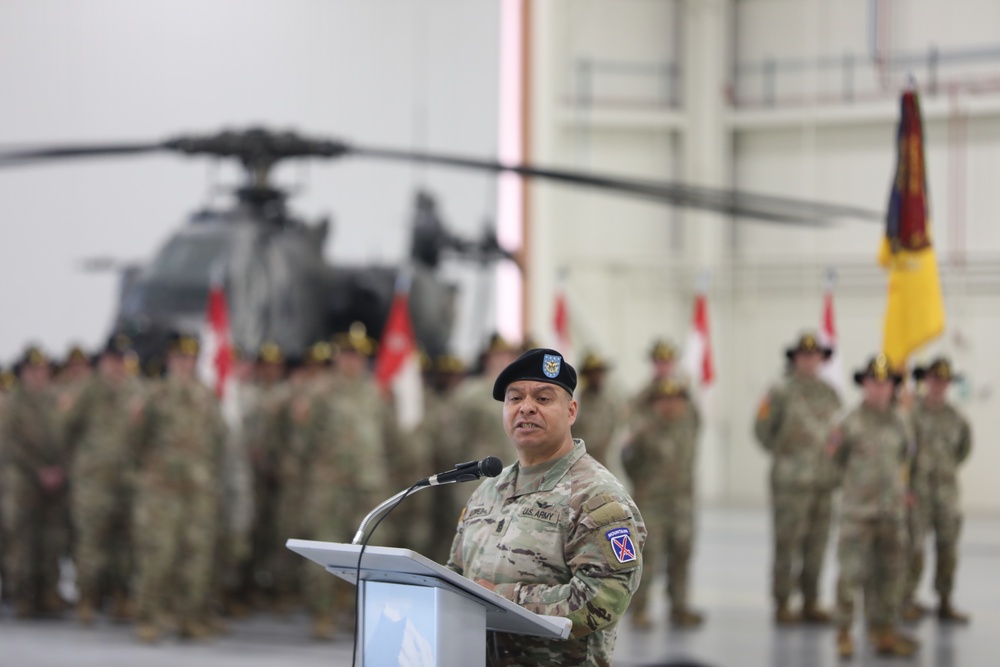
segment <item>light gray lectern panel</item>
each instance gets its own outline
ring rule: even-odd
[[[554,638],[568,638],[572,623],[566,618],[535,614],[411,550],[376,546],[365,549],[361,571],[361,607],[358,620],[359,624],[361,663],[364,667],[381,667],[398,664],[467,667],[485,664],[485,630]],[[357,545],[291,539],[285,544],[289,549],[321,565],[330,573],[357,585],[357,561],[361,546]]]

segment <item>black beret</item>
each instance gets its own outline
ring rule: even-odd
[[[564,360],[563,356],[558,351],[544,348],[535,348],[527,351],[503,370],[498,376],[493,389],[493,399],[503,402],[506,389],[513,382],[527,380],[553,384],[557,385],[565,389],[572,395],[577,385],[577,374],[574,368]]]

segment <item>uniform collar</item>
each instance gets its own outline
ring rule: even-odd
[[[536,481],[522,488],[516,488],[518,475],[521,469],[520,464],[516,463],[509,467],[498,477],[497,490],[507,499],[526,494],[553,490],[560,480],[570,469],[586,452],[586,448],[582,439],[574,439],[574,445],[572,450],[556,461],[552,468]]]

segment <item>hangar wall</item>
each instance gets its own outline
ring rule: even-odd
[[[972,512],[1000,513],[1000,495],[989,471],[1000,468],[1000,455],[986,439],[998,424],[994,379],[1000,369],[992,349],[1000,290],[1000,234],[994,222],[1000,208],[992,195],[1000,154],[1000,43],[991,32],[1000,9],[993,3],[970,0],[952,3],[809,0],[678,0],[674,2],[591,0],[534,4],[533,75],[547,83],[535,85],[532,112],[532,159],[666,180],[676,180],[884,210],[894,166],[898,92],[911,75],[917,80],[924,108],[929,191],[948,319],[946,335],[916,355],[923,362],[938,352],[949,353],[968,376],[953,394],[972,419],[977,437],[975,453],[963,472],[965,506]],[[531,320],[538,330],[550,326],[557,267],[570,266],[565,284],[570,303],[575,347],[595,347],[615,360],[617,385],[628,394],[648,377],[644,354],[652,338],[664,335],[682,343],[688,331],[693,294],[700,277],[710,275],[711,332],[719,378],[711,394],[699,473],[701,495],[711,503],[764,504],[768,461],[752,438],[751,424],[760,396],[782,371],[783,349],[802,329],[819,327],[824,281],[829,269],[836,270],[836,312],[846,376],[880,346],[886,277],[874,262],[883,227],[876,223],[845,220],[824,229],[793,228],[532,185]],[[860,397],[849,383],[844,398],[851,405]]]

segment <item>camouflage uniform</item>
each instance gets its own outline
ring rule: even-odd
[[[318,393],[312,401],[309,465],[304,480],[305,496],[301,527],[304,538],[349,542],[362,517],[388,495],[388,471],[385,452],[385,423],[387,407],[371,379],[363,377],[356,379],[339,378],[334,391]],[[337,592],[338,579],[318,567],[307,567],[305,577],[305,602],[314,618],[332,618],[340,595],[351,595],[351,589],[345,585]]]
[[[854,615],[854,596],[864,585],[873,599],[865,605],[870,614],[869,624],[874,627],[894,627],[899,615],[905,572],[906,557],[905,508],[906,496],[905,469],[909,464],[911,441],[908,429],[902,418],[893,410],[879,411],[862,404],[847,415],[836,429],[833,442],[836,448],[833,452],[834,459],[843,470],[842,514],[838,550],[839,575],[837,586],[837,622],[841,629],[851,628]]]
[[[949,403],[936,407],[920,401],[914,408],[911,416],[917,447],[911,482],[916,502],[910,512],[911,548],[909,569],[904,600],[913,599],[922,574],[926,536],[929,529],[935,533],[936,558],[935,589],[943,601],[947,600],[952,592],[957,561],[957,548],[962,521],[959,499],[958,478],[958,466],[968,457],[971,450],[971,428],[965,417]]]
[[[140,387],[135,379],[127,379],[115,384],[99,374],[93,377],[78,395],[66,419],[66,436],[73,449],[71,473],[70,505],[74,528],[76,581],[82,603],[97,608],[104,593],[113,593],[121,601],[128,593],[132,551],[129,509],[132,505],[132,484],[136,462],[134,419],[141,404]]]
[[[570,618],[573,624],[569,640],[554,640],[495,633],[496,651],[487,650],[487,662],[494,667],[514,665],[610,666],[619,622],[641,580],[641,551],[647,534],[640,512],[616,479],[587,454],[583,442],[577,439],[572,451],[558,460],[523,469],[518,463],[508,467],[496,479],[488,479],[476,489],[457,528],[448,567],[470,579],[485,579],[496,584],[495,592],[536,613]]]
[[[755,434],[760,443],[772,456],[770,479],[772,498],[774,541],[774,555],[772,573],[772,594],[779,609],[784,608],[796,588],[801,592],[806,613],[817,610],[821,569],[830,531],[834,490],[839,482],[837,468],[823,451],[841,402],[835,391],[821,379],[793,373],[784,381],[771,389],[759,408],[755,424]]]
[[[133,536],[136,547],[136,577],[135,594],[139,623],[156,626],[168,612],[173,612],[181,624],[182,634],[197,634],[195,628],[207,622],[207,606],[213,593],[214,558],[219,524],[220,468],[225,429],[215,395],[205,386],[195,381],[169,377],[151,390],[143,411],[140,438],[142,448],[137,477],[133,518]]]
[[[633,599],[633,609],[637,614],[645,610],[650,588],[665,556],[667,573],[667,591],[675,619],[688,612],[688,573],[694,538],[694,489],[695,465],[700,419],[689,401],[682,415],[674,419],[668,419],[650,411],[643,411],[642,421],[624,443],[622,455],[625,470],[633,484],[633,497],[646,517],[649,539],[643,552],[645,576]]]
[[[67,553],[69,544],[66,473],[68,466],[65,444],[58,427],[56,402],[52,392],[19,388],[13,392],[7,407],[0,440],[4,448],[1,467],[3,495],[0,507],[8,536],[16,536],[6,547],[6,569],[13,600],[20,616],[30,616],[42,611],[57,611],[60,606],[57,590],[59,578],[59,558]],[[62,481],[45,488],[42,478],[46,471],[61,471]]]
[[[259,389],[257,402],[248,425],[248,449],[253,467],[253,494],[256,509],[251,532],[251,553],[247,566],[246,585],[256,593],[273,593],[275,563],[281,558],[280,551],[284,550],[284,542],[279,537],[277,518],[278,479],[277,462],[281,455],[281,449],[287,443],[289,430],[287,409],[292,390],[288,382],[282,381]]]
[[[624,414],[623,405],[606,386],[599,391],[592,387],[586,387],[576,396],[580,407],[577,419],[572,428],[573,435],[587,443],[588,453],[604,466],[608,465],[613,436],[623,420]]]
[[[510,445],[502,423],[502,406],[492,399],[494,378],[479,376],[467,380],[458,389],[454,399],[453,422],[449,431],[447,449],[457,455],[455,463],[482,459],[491,455],[503,458],[503,454],[509,451]],[[473,491],[472,485],[456,485],[453,493],[463,507]]]

